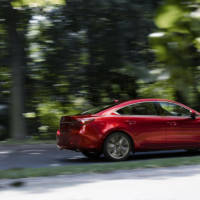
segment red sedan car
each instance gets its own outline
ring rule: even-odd
[[[200,113],[180,103],[173,101],[161,99],[142,99],[138,100],[132,100],[99,109],[90,110],[79,115],[75,116],[62,116],[60,123],[60,128],[57,132],[57,146],[61,149],[68,149],[82,152],[85,155],[92,158],[98,157],[103,153],[107,159],[118,161],[127,159],[130,153],[130,152],[158,150],[177,149],[186,149],[191,150],[200,148]]]

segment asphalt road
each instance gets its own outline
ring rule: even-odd
[[[12,200],[20,199],[21,200],[31,200],[35,199],[40,200],[94,200],[111,199],[118,200],[124,199],[129,200],[186,200],[190,199],[195,200],[199,200],[200,170],[200,165],[194,166],[186,166],[151,169],[141,169],[126,171],[117,171],[112,173],[100,174],[88,174],[66,175],[50,177],[27,178],[15,180],[1,180],[0,185],[0,195],[1,199]],[[21,182],[21,187],[14,187],[13,185],[16,181]]]
[[[87,158],[80,153],[66,150],[58,150],[55,144],[41,144],[37,145],[0,145],[0,169],[23,168],[32,168],[56,166],[61,166],[81,164],[96,163],[102,163],[107,162],[103,156],[97,160],[92,160]],[[166,151],[158,152],[138,153],[133,157],[132,155],[128,160],[131,161],[145,159],[173,157],[188,156],[199,155],[194,153],[189,153],[183,150],[177,151]]]

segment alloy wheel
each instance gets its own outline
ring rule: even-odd
[[[131,150],[131,144],[130,140],[128,136],[122,133],[118,132],[117,132],[108,136],[108,137],[105,142],[104,148],[104,152],[105,156],[109,159],[118,161],[123,160],[124,160],[128,157]]]

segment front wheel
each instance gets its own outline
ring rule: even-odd
[[[131,140],[127,135],[121,132],[115,132],[113,133],[107,137],[104,143],[104,149],[103,147],[105,157],[110,160],[117,161],[119,161],[126,160],[129,156],[132,149],[132,145]]]

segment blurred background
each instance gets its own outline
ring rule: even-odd
[[[72,115],[99,105],[109,104],[114,99],[126,100],[138,98],[165,98],[179,101],[200,111],[200,0],[78,0],[0,0],[0,141],[8,138],[19,139],[29,138],[38,139],[54,139],[61,115]]]

